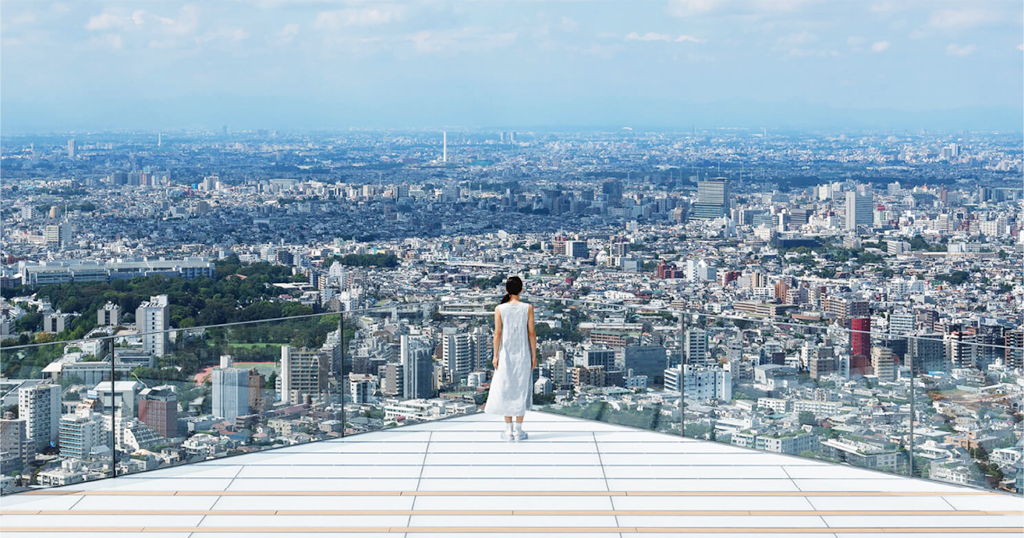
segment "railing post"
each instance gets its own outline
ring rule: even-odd
[[[686,355],[685,342],[686,314],[684,310],[680,314],[679,337],[680,360],[679,369],[679,380],[680,402],[680,419],[681,437],[685,438],[685,411],[686,407],[685,400],[685,369]]]
[[[909,455],[908,468],[910,477],[914,477],[914,422],[916,417],[915,406],[915,389],[916,367],[912,350],[917,349],[913,344],[914,340],[911,336],[908,342],[908,348],[904,358],[909,357],[910,375],[910,406],[909,429]]]
[[[107,338],[107,346],[109,349],[111,360],[110,392],[111,398],[111,433],[112,477],[116,478],[117,474],[116,465],[117,465],[116,424],[116,394],[115,387],[116,367],[115,369],[116,360],[115,351],[113,343],[113,337]]]
[[[345,307],[343,304],[338,312],[338,338],[341,343],[341,379],[338,380],[338,387],[341,391],[341,437],[345,438],[345,357],[348,353],[348,349],[345,348]]]

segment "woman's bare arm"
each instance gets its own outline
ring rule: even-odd
[[[533,305],[530,305],[528,316],[528,334],[532,357],[532,368],[537,368],[537,341],[534,322],[534,309]]]
[[[502,322],[500,314],[500,311],[496,306],[495,311],[495,323],[493,343],[493,355],[492,364],[495,369],[498,369],[499,359],[499,355],[502,332]]]

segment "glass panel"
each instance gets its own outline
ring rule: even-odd
[[[1021,441],[1019,368],[1014,374],[1013,366],[1017,365],[1023,350],[1015,345],[1016,335],[1002,327],[983,324],[975,327],[960,326],[946,333],[942,341],[936,340],[927,344],[937,354],[944,351],[942,368],[937,365],[925,366],[920,378],[922,396],[918,409],[918,425],[915,429],[915,474],[932,480],[984,488],[1022,492]],[[994,344],[978,344],[983,341],[998,343]]]
[[[111,399],[110,382],[112,374],[110,356],[113,340],[97,331],[96,337],[83,340],[20,346],[6,346],[0,349],[0,367],[3,373],[2,395],[3,401],[2,419],[3,459],[3,494],[28,490],[73,484],[109,477],[113,472],[112,406],[122,404]],[[35,339],[39,341],[53,338],[58,333],[38,332]]]
[[[687,328],[685,347],[687,360],[687,435],[777,453],[801,456],[899,474],[909,473],[910,370],[901,366],[906,351],[868,332],[870,328],[853,320],[854,331],[784,320],[745,319],[702,314]]]

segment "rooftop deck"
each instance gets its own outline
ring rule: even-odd
[[[1024,507],[1020,498],[843,466],[542,413],[527,416],[528,442],[510,443],[500,440],[501,418],[480,414],[59,488],[3,497],[0,524],[4,538],[51,536],[100,537],[135,535],[168,538],[247,536],[289,537],[306,535],[425,538],[467,533],[477,536],[587,536],[605,538],[652,536],[788,536],[844,538],[875,536],[1020,536],[1024,528]]]

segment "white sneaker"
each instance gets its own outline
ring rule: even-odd
[[[528,436],[526,432],[521,430],[518,430],[514,432],[513,436],[515,441],[520,441],[528,439]]]
[[[502,440],[510,442],[514,440],[514,434],[510,435],[511,434],[507,430],[503,430],[501,433],[501,438]]]

